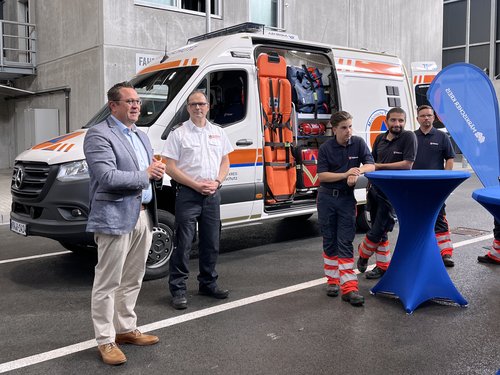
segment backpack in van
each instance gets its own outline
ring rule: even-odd
[[[322,114],[329,113],[324,87],[322,80],[322,74],[317,67],[307,67],[303,64],[302,67],[291,66],[287,67],[287,78],[290,82],[292,87],[292,99],[296,106],[298,113],[307,113]]]

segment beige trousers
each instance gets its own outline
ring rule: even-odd
[[[116,333],[125,333],[136,329],[137,317],[134,310],[144,275],[146,262],[152,238],[152,222],[146,210],[141,210],[136,226],[132,232],[124,235],[114,235],[95,233],[94,237],[98,247],[98,262],[95,268],[95,275],[92,293],[91,310],[96,340],[98,345],[114,342]]]

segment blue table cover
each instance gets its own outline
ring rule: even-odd
[[[385,274],[371,291],[374,294],[380,293],[393,295],[399,297],[407,313],[411,313],[423,302],[434,299],[451,301],[467,307],[467,302],[458,291],[451,280],[443,263],[434,233],[434,226],[440,209],[451,192],[466,179],[470,177],[470,173],[465,171],[429,170],[381,170],[365,174],[371,183],[376,186],[385,193],[393,205],[399,220],[399,232],[397,241],[389,267]]]
[[[472,197],[490,212],[496,219],[496,220],[500,222],[500,186],[496,186],[494,187],[489,187],[481,189],[478,189],[473,192]]]

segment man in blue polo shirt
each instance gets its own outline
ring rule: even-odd
[[[433,125],[435,118],[433,109],[428,105],[421,105],[417,110],[417,120],[421,127],[415,131],[418,144],[418,150],[413,169],[451,170],[453,167],[455,153],[448,135],[434,128]],[[453,267],[454,263],[452,259],[453,246],[448,223],[446,219],[445,205],[443,204],[437,218],[434,229],[441,256],[446,267]]]
[[[333,113],[330,120],[335,137],[322,145],[319,150],[317,168],[320,184],[317,201],[318,217],[323,238],[323,248],[324,270],[327,280],[327,296],[336,297],[341,290],[342,300],[348,302],[354,306],[360,306],[364,304],[364,297],[359,294],[357,277],[354,271],[353,242],[355,235],[355,220],[356,200],[354,194],[354,187],[358,178],[362,173],[374,171],[374,162],[368,147],[362,138],[352,135],[352,117],[347,111]]]
[[[391,203],[383,192],[373,185],[369,189],[367,196],[370,207],[370,213],[372,224],[364,239],[358,247],[359,255],[357,263],[358,270],[362,273],[366,271],[369,257],[375,253],[376,267],[364,275],[368,279],[377,279],[383,276],[389,266],[390,258],[389,242],[387,233],[393,230],[395,222],[395,213]],[[406,113],[402,108],[396,107],[389,110],[386,116],[387,132],[378,135],[372,147],[372,154],[375,159],[375,170],[404,170],[411,169],[416,156],[417,146],[415,134],[411,131],[403,130],[406,123]]]

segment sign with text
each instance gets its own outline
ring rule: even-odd
[[[478,176],[484,186],[499,186],[500,167],[499,154],[499,114],[497,98],[494,88],[488,76],[479,68],[471,64],[458,63],[448,66],[439,73],[432,82],[427,93],[428,99],[436,112]]]
[[[150,62],[159,57],[161,57],[161,55],[148,54],[136,53],[136,73],[137,73],[146,67]]]

